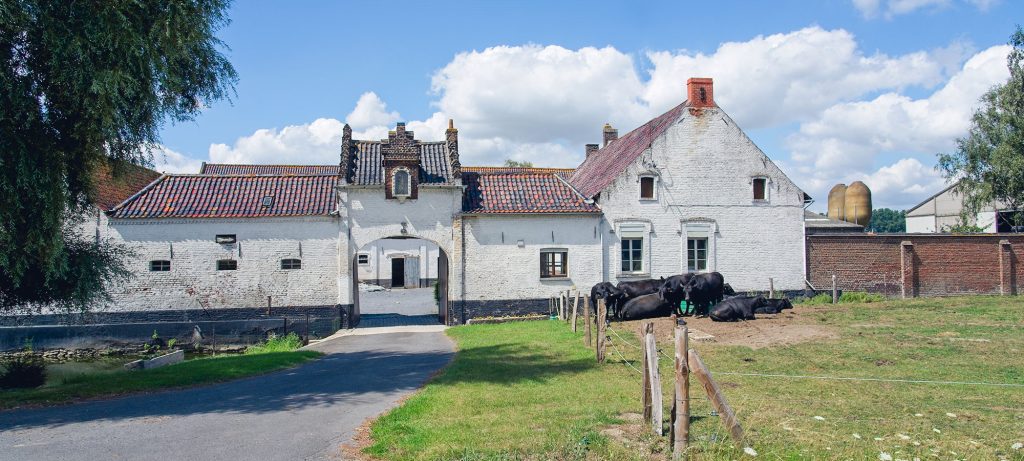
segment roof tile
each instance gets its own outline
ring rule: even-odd
[[[464,167],[462,177],[466,190],[463,199],[463,212],[477,214],[564,213],[600,213],[598,206],[588,202],[559,177],[571,174],[572,169],[516,168],[507,168],[485,167],[476,168]]]

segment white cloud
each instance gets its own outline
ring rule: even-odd
[[[151,149],[148,153],[152,156],[153,166],[153,170],[165,173],[189,173],[194,174],[199,172],[201,167],[202,161],[185,155],[170,149],[165,146],[159,145]]]
[[[379,97],[375,92],[366,92],[360,96],[353,111],[346,116],[346,120],[355,131],[378,126],[388,126],[400,120],[400,116],[398,112],[387,112],[387,106]]]
[[[918,11],[936,11],[950,7],[954,0],[852,0],[854,7],[866,18],[871,19],[882,15],[887,19],[891,19],[896,16],[912,13]],[[1002,0],[964,0],[963,2],[983,12],[987,11],[993,6],[997,4]]]
[[[209,155],[211,161],[217,163],[229,163],[330,164],[339,162],[339,148],[341,141],[343,123],[334,118],[320,118],[308,124],[288,126],[282,129],[261,129],[248,136],[240,138],[231,146],[224,144],[214,144],[210,146]]]
[[[941,88],[927,98],[915,99],[896,93],[885,93],[871,100],[837,104],[823,111],[817,119],[802,124],[797,132],[787,139],[786,144],[792,151],[792,159],[800,176],[812,186],[808,191],[820,195],[830,186],[829,181],[845,177],[889,178],[882,183],[890,190],[912,195],[928,192],[920,188],[932,184],[935,176],[907,175],[905,181],[918,180],[924,182],[906,183],[900,189],[893,186],[891,171],[907,173],[912,163],[899,163],[911,160],[921,166],[916,159],[904,159],[891,166],[901,165],[900,169],[871,172],[877,155],[888,152],[933,155],[953,148],[955,139],[966,134],[970,125],[970,117],[981,95],[991,87],[1006,80],[1008,73],[1005,62],[1009,46],[995,46],[976,54]]]

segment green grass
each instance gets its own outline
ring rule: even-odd
[[[66,403],[89,398],[106,397],[132,393],[186,387],[221,382],[260,374],[295,366],[319,356],[319,352],[287,350],[259,353],[199,358],[151,370],[126,371],[121,367],[80,367],[69,370],[69,365],[52,365],[62,373],[58,379],[50,379],[47,385],[36,389],[16,390],[0,390],[0,410],[27,405],[50,405]]]
[[[286,352],[295,350],[302,346],[302,339],[294,332],[282,337],[273,336],[261,344],[250,346],[246,349],[245,354],[261,354],[273,352]]]
[[[1024,384],[1024,298],[966,297],[828,305],[798,305],[796,323],[820,325],[838,332],[839,338],[756,350],[745,347],[691,341],[711,369],[746,430],[745,444],[756,449],[760,459],[877,459],[884,452],[896,459],[997,459],[1024,460],[1024,451],[1010,448],[1015,442],[1024,442],[1024,389],[980,385],[818,380],[736,375],[731,373],[775,374]],[[622,413],[639,411],[639,376],[610,350],[610,363],[598,367],[578,337],[559,321],[455,327],[448,332],[459,344],[459,353],[450,367],[405,404],[378,420],[372,427],[373,445],[366,451],[385,459],[407,460],[432,459],[647,459],[664,454],[665,441],[641,436],[628,448],[599,434]],[[726,432],[694,382],[692,396],[691,459],[735,459],[750,458],[731,443]],[[670,403],[672,363],[663,358],[661,362],[667,416]],[[639,351],[619,342],[619,349],[627,361],[638,367]],[[625,339],[640,343],[632,334]]]

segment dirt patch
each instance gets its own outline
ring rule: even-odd
[[[838,329],[821,324],[817,317],[812,317],[812,313],[820,314],[820,310],[798,307],[779,315],[758,316],[757,320],[736,322],[715,322],[707,318],[698,318],[686,317],[685,319],[691,331],[691,340],[716,344],[745,346],[755,349],[767,347],[792,345],[812,341],[832,340],[838,338]],[[610,327],[621,333],[625,331],[635,333],[629,338],[632,342],[644,323],[650,321],[655,321],[655,333],[659,343],[672,341],[674,334],[674,325],[671,318],[658,318],[660,319],[619,322],[613,322]],[[697,330],[704,338],[696,338],[693,330]]]
[[[631,452],[635,453],[642,459],[661,461],[666,460],[665,449],[665,438],[653,436],[649,425],[643,421],[642,415],[638,413],[623,413],[618,416],[624,423],[604,427],[599,432],[610,440],[624,447]]]

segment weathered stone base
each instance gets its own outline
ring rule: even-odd
[[[453,318],[458,320],[458,323],[466,323],[469,319],[481,317],[514,317],[543,314],[547,315],[549,311],[548,298],[540,299],[497,300],[477,301],[465,301],[461,303],[456,302],[453,311]]]
[[[176,338],[182,344],[192,343],[197,326],[205,344],[211,341],[215,334],[218,343],[228,344],[235,343],[247,344],[262,341],[269,333],[282,334],[286,332],[308,333],[311,338],[326,337],[345,326],[351,317],[351,306],[306,306],[300,307],[274,307],[268,314],[265,308],[198,309],[167,311],[102,312],[79,315],[0,316],[0,344],[0,350],[19,349],[30,343],[34,349],[103,347],[107,345],[149,341],[154,333],[165,339]],[[308,326],[306,322],[307,312],[309,316]]]

